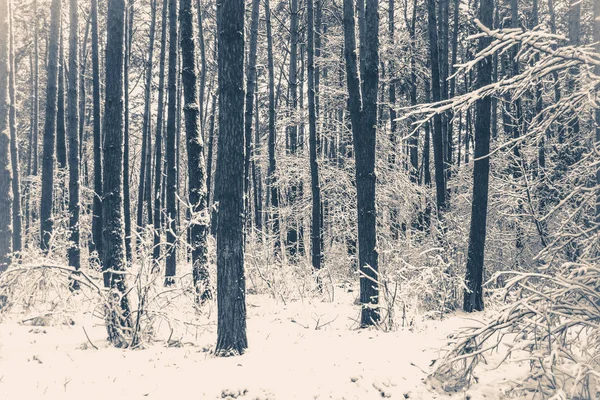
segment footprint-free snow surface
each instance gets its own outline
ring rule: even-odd
[[[480,368],[471,387],[457,392],[445,392],[439,382],[426,378],[433,360],[440,356],[440,348],[448,344],[450,334],[461,327],[477,325],[484,315],[449,315],[440,320],[418,320],[412,325],[390,333],[372,329],[357,329],[356,322],[359,310],[353,303],[355,293],[338,293],[334,302],[311,299],[284,302],[263,296],[251,295],[247,296],[249,351],[240,357],[218,358],[212,355],[216,338],[216,308],[205,311],[206,324],[189,325],[186,334],[176,337],[174,332],[168,346],[165,340],[155,342],[140,350],[125,350],[113,348],[106,342],[106,332],[99,319],[84,315],[69,324],[48,326],[32,325],[32,321],[6,321],[0,324],[0,399],[135,399],[142,398],[165,399],[373,399],[377,398],[412,399],[502,399],[510,381],[523,370],[510,364],[496,368],[494,361]]]

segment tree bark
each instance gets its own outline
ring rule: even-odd
[[[434,164],[435,170],[436,196],[436,202],[438,214],[445,209],[446,201],[444,158],[442,123],[442,115],[436,114],[433,121],[433,126],[434,130],[433,135]],[[428,0],[428,24],[430,52],[431,74],[431,89],[433,97],[433,102],[439,102],[441,99],[439,58],[435,0]]]
[[[594,3],[594,10],[593,39],[595,43],[595,51],[600,54],[600,3],[596,0]],[[595,219],[596,224],[599,230],[600,228],[600,164],[596,168],[596,196]],[[596,152],[600,151],[600,107],[596,107],[595,114],[595,142]],[[600,66],[596,64],[594,72],[597,76],[600,76]]]
[[[8,81],[8,76],[11,71],[8,52],[9,48],[9,23],[8,0],[0,0],[0,115],[0,268],[4,269],[10,261],[9,256],[12,251],[12,229],[11,222],[12,206],[10,144],[8,129],[9,104],[7,95]]]
[[[252,0],[252,8],[250,32],[250,38],[248,58],[248,66],[246,72],[246,83],[245,118],[245,136],[244,134],[245,146],[244,177],[245,213],[245,217],[248,222],[250,218],[250,198],[249,194],[250,184],[250,164],[253,152],[252,127],[254,106],[253,103],[255,95],[256,77],[257,44],[258,38],[259,8],[260,4],[260,0]]]
[[[71,243],[68,250],[68,255],[69,265],[77,270],[80,268],[80,225],[79,227],[80,204],[79,191],[80,193],[79,150],[79,132],[78,87],[79,83],[78,36],[78,0],[70,0],[69,56],[68,95],[68,109],[69,165],[69,218],[70,239]],[[80,286],[75,279],[72,283],[72,287],[76,289]]]
[[[40,214],[41,224],[40,228],[41,240],[41,249],[46,253],[50,247],[50,240],[53,234],[53,221],[52,217],[53,195],[55,139],[57,111],[57,98],[59,42],[59,36],[62,4],[61,0],[52,0],[51,11],[50,34],[49,42],[47,76],[47,92],[43,147],[42,188]]]
[[[125,47],[124,60],[124,144],[123,179],[124,213],[125,236],[126,258],[129,265],[132,261],[131,226],[130,175],[130,166],[129,155],[130,143],[129,122],[130,118],[129,105],[129,68],[133,30],[133,4],[134,0],[128,0],[125,17],[126,24],[125,39],[124,43]]]
[[[123,104],[123,94],[125,19],[125,0],[108,0],[107,11],[106,79],[105,110],[105,132],[103,153],[104,157],[103,206],[103,218],[104,224],[103,237],[104,241],[103,252],[103,264],[105,281],[111,289],[109,308],[107,315],[107,328],[110,342],[117,347],[126,347],[127,343],[122,330],[131,327],[131,318],[128,300],[126,293],[125,276],[126,256],[125,252],[123,210],[123,147],[124,143]]]
[[[491,97],[485,97],[477,100],[476,105],[474,177],[473,184],[473,194],[466,273],[466,287],[464,291],[464,298],[463,309],[467,312],[484,310],[483,293],[484,250],[485,246],[489,179],[489,159],[491,124]],[[488,56],[478,64],[476,89],[491,84],[492,66],[492,57]],[[493,12],[493,0],[480,0],[479,20],[488,28],[492,28]],[[491,42],[491,38],[484,36],[479,39],[479,50],[485,49]]]
[[[151,140],[150,135],[152,96],[152,80],[153,58],[156,23],[157,0],[153,0],[151,4],[151,20],[149,36],[149,41],[148,58],[146,64],[144,111],[142,133],[142,144],[140,174],[140,180],[138,186],[138,198],[137,215],[136,220],[139,233],[144,225],[144,206],[145,202],[148,212],[148,222],[151,223],[152,219],[150,172],[151,168]]]
[[[298,103],[298,74],[297,61],[299,34],[298,31],[298,0],[291,0],[290,7],[290,54],[289,73],[288,77],[289,81],[289,87],[288,106],[291,118],[290,124],[287,128],[288,150],[289,154],[296,155],[299,146],[298,127],[296,123]],[[299,226],[295,215],[291,215],[288,221],[286,240],[286,246],[287,252],[292,262],[296,259],[298,251],[299,235]],[[297,182],[298,176],[293,176],[288,195],[288,206],[293,208],[299,193],[299,188]]]
[[[61,21],[61,27],[59,31],[60,38],[59,43],[58,72],[58,95],[57,106],[56,129],[56,153],[57,165],[59,169],[64,169],[67,165],[66,131],[65,106],[65,85],[64,52],[64,41]]]
[[[92,227],[92,237],[93,245],[92,249],[95,249],[100,257],[102,257],[103,251],[102,235],[103,235],[103,214],[102,209],[103,187],[102,143],[101,130],[100,79],[99,54],[98,12],[98,0],[91,0],[92,50],[93,100],[93,143],[94,165],[94,191]]]
[[[176,152],[176,126],[177,92],[178,39],[177,18],[177,0],[169,0],[169,53],[168,86],[167,126],[166,135],[166,171],[167,175],[166,190],[166,221],[167,225],[166,234],[167,241],[165,279],[165,285],[170,285],[174,283],[174,278],[176,274],[177,252],[176,244],[177,236],[177,206],[176,201],[177,179]]]
[[[268,74],[269,82],[269,124],[268,147],[268,153],[269,163],[267,180],[270,194],[271,208],[272,234],[274,238],[274,247],[275,255],[281,254],[280,228],[279,225],[279,197],[276,176],[276,138],[275,115],[275,91],[274,68],[273,45],[270,4],[270,0],[265,0],[265,11],[267,31]]]
[[[155,181],[154,188],[154,214],[153,216],[154,236],[153,259],[155,264],[154,267],[157,268],[161,252],[160,242],[161,242],[162,219],[161,198],[162,174],[163,159],[162,154],[163,119],[164,113],[164,97],[165,75],[166,48],[167,38],[167,20],[168,0],[163,0],[161,32],[161,44],[159,74],[158,101],[156,130],[155,151],[155,168],[154,177]]]
[[[218,20],[219,42],[218,48],[219,86],[219,131],[216,191],[218,195],[219,205],[217,232],[217,285],[218,317],[216,355],[243,354],[247,348],[244,258],[243,230],[244,192],[244,73],[244,0],[229,0],[222,3]]]
[[[361,83],[359,79],[356,56],[354,9],[352,0],[344,0],[343,10],[344,48],[346,63],[346,75],[349,95],[348,104],[352,126],[356,172],[357,207],[358,213],[358,234],[360,279],[361,327],[377,324],[380,318],[378,303],[378,287],[376,283],[378,276],[378,254],[376,248],[376,218],[375,195],[376,180],[375,173],[375,153],[377,114],[377,101],[379,58],[379,47],[378,32],[379,20],[377,0],[367,0],[365,11],[365,44],[360,46],[364,51],[360,58],[364,61],[364,70],[361,102]]]
[[[212,298],[209,279],[207,249],[207,237],[209,229],[209,219],[207,206],[206,173],[204,158],[204,142],[200,130],[200,118],[201,110],[197,102],[198,98],[195,50],[192,10],[192,0],[180,0],[180,21],[182,68],[182,82],[184,94],[184,109],[188,162],[188,172],[189,188],[188,199],[191,206],[190,227],[190,243],[191,247],[193,279],[197,297],[197,302],[201,303]]]
[[[9,80],[9,95],[10,107],[9,114],[10,136],[10,150],[12,170],[12,226],[13,233],[12,242],[12,251],[17,252],[22,251],[22,224],[21,201],[20,173],[19,162],[19,153],[17,131],[17,121],[15,88],[16,84],[16,75],[17,65],[15,56],[14,33],[14,26],[13,5],[11,1],[9,4],[10,12],[10,33],[9,31],[10,41],[9,66],[10,67]]]
[[[308,85],[308,102],[310,166],[311,174],[312,202],[311,250],[311,259],[313,268],[318,272],[321,268],[322,260],[322,251],[321,247],[323,234],[322,229],[321,191],[319,179],[319,167],[317,159],[317,134],[316,119],[315,96],[315,71],[314,50],[315,46],[314,39],[314,0],[307,0],[308,25],[307,30],[308,47],[307,51]],[[317,277],[317,286],[321,289],[320,277]]]

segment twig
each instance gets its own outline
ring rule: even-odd
[[[98,350],[98,347],[95,345],[93,343],[89,337],[85,328],[85,327],[82,326],[82,328],[88,341],[91,345],[93,347],[97,350]]]

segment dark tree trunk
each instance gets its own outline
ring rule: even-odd
[[[291,0],[290,7],[290,45],[289,84],[288,107],[290,110],[291,121],[287,129],[288,153],[294,155],[297,153],[299,143],[298,134],[298,127],[296,123],[298,103],[298,80],[297,59],[299,35],[298,28],[298,0]],[[287,252],[292,262],[296,259],[298,251],[299,233],[299,228],[296,217],[293,212],[287,222],[286,246]],[[288,206],[293,208],[300,191],[296,180],[300,178],[296,175],[292,177],[288,197]]]
[[[594,3],[594,14],[593,37],[595,44],[595,51],[600,54],[600,3],[596,0]],[[600,227],[600,164],[596,168],[596,196],[595,219],[597,227]],[[600,149],[600,107],[596,107],[595,114],[595,143],[596,149]],[[596,65],[594,71],[597,76],[600,76],[600,65]]]
[[[254,205],[254,213],[255,227],[258,232],[262,233],[263,222],[262,221],[262,209],[263,207],[262,202],[263,196],[260,164],[258,160],[260,153],[260,130],[259,132],[260,124],[259,119],[258,90],[255,90],[254,96],[255,94],[254,109],[255,116],[254,145],[253,143],[254,148],[255,158],[252,162],[252,177],[253,183]]]
[[[281,253],[281,248],[279,218],[279,197],[276,176],[276,158],[275,154],[276,148],[275,106],[275,85],[274,74],[273,43],[270,4],[270,0],[265,0],[265,11],[267,31],[267,40],[269,87],[269,123],[268,146],[268,153],[269,163],[267,181],[270,194],[271,208],[272,233],[274,237],[274,250],[276,255]]]
[[[79,68],[79,123],[79,160],[80,164],[79,167],[81,171],[81,164],[83,156],[83,151],[85,143],[84,133],[84,129],[86,125],[86,77],[87,55],[87,44],[91,22],[91,18],[87,18],[87,22],[80,55],[81,61],[81,68]]]
[[[94,193],[92,227],[92,240],[94,245],[92,249],[95,249],[100,257],[102,257],[103,249],[102,234],[103,236],[103,216],[102,209],[103,187],[103,177],[101,123],[100,86],[99,47],[98,18],[98,0],[91,0],[92,52],[93,86],[93,143],[94,165]]]
[[[62,22],[61,24],[61,28],[59,32],[60,37],[59,42],[58,75],[58,92],[56,124],[56,154],[58,169],[65,169],[67,165],[66,131],[65,116],[65,86],[64,55],[64,46],[63,41]]]
[[[206,76],[207,72],[206,51],[204,37],[203,8],[201,0],[196,0],[198,19],[198,38],[200,53],[200,58],[201,66],[199,88],[199,102],[200,124],[200,132],[203,142],[205,141],[205,116],[203,115],[204,109]]]
[[[160,257],[161,251],[160,245],[162,225],[161,221],[162,217],[161,200],[162,172],[163,161],[162,152],[163,121],[164,111],[165,62],[166,58],[167,26],[167,20],[168,0],[163,0],[161,32],[161,45],[159,75],[158,100],[155,148],[155,168],[154,177],[155,181],[154,188],[154,213],[153,217],[154,235],[153,260],[157,268]]]
[[[309,129],[309,143],[312,197],[312,215],[311,238],[311,258],[313,268],[317,271],[321,269],[322,257],[322,231],[321,190],[319,180],[319,166],[317,160],[317,136],[315,98],[315,72],[314,49],[315,45],[314,40],[314,0],[307,0],[308,24],[307,31],[308,47],[307,51],[308,63],[308,107]],[[319,276],[316,281],[320,290],[321,284]]]
[[[145,96],[144,111],[142,133],[142,144],[140,174],[140,180],[138,186],[138,200],[136,221],[139,233],[144,224],[144,205],[145,203],[148,211],[148,222],[152,223],[151,190],[151,179],[150,175],[151,165],[151,137],[150,133],[151,119],[152,93],[152,82],[153,60],[156,21],[157,1],[153,0],[151,4],[151,22],[149,36],[149,43],[148,58],[146,64],[145,89]]]
[[[22,225],[21,202],[20,174],[19,161],[19,153],[17,132],[16,95],[15,97],[16,75],[17,65],[15,57],[13,5],[11,1],[9,4],[10,12],[10,42],[9,65],[10,69],[9,76],[9,95],[10,107],[9,114],[10,136],[10,150],[12,170],[12,196],[13,200],[12,205],[12,235],[12,251],[17,252],[22,251]]]
[[[11,221],[12,206],[11,177],[10,142],[8,128],[9,104],[7,95],[8,81],[8,76],[11,72],[11,68],[9,64],[9,35],[8,0],[0,0],[0,13],[3,17],[0,20],[0,267],[3,271],[10,260],[9,255],[12,251],[12,231]]]
[[[167,119],[166,142],[166,219],[167,227],[166,231],[167,245],[166,255],[165,286],[174,283],[174,278],[176,274],[177,252],[176,246],[177,232],[177,206],[176,201],[177,179],[176,154],[176,122],[177,100],[177,75],[178,53],[177,0],[169,0],[169,57],[168,80],[168,96]]]
[[[343,13],[344,39],[344,48],[346,63],[346,73],[349,97],[348,102],[352,127],[356,168],[356,179],[358,222],[359,266],[361,274],[360,281],[361,327],[376,324],[380,318],[378,303],[378,286],[373,280],[377,281],[378,255],[376,248],[375,165],[375,154],[377,111],[377,99],[379,59],[379,47],[378,32],[379,18],[377,8],[378,4],[377,0],[367,0],[365,11],[365,43],[360,45],[364,52],[360,57],[365,62],[362,86],[363,97],[361,103],[361,83],[359,79],[356,56],[354,9],[352,0],[344,0]]]
[[[80,202],[79,193],[80,189],[79,156],[79,140],[78,87],[79,83],[78,36],[78,0],[70,0],[69,56],[68,95],[68,126],[69,148],[69,224],[71,245],[68,250],[69,265],[77,270],[80,268],[80,228],[79,224],[80,206]],[[73,288],[77,289],[79,286],[77,281],[72,281]]]
[[[32,145],[33,149],[32,153],[32,175],[37,176],[38,174],[39,153],[38,151],[39,147],[38,143],[39,135],[39,41],[38,18],[37,0],[33,0],[34,14],[34,36],[33,40],[34,52],[34,91],[33,114],[33,141]],[[33,212],[32,217],[34,216],[35,212]]]
[[[444,155],[442,125],[442,115],[436,114],[433,120],[433,140],[434,160],[436,191],[436,202],[438,214],[444,210],[446,202],[445,176],[444,161]],[[439,59],[436,14],[435,0],[428,0],[428,23],[431,71],[431,89],[433,97],[433,102],[438,102],[441,100]]]
[[[209,137],[207,157],[207,204],[212,205],[214,202],[214,198],[211,198],[211,192],[214,195],[212,191],[213,185],[213,165],[214,155],[213,157],[214,149],[215,123],[215,116],[217,103],[217,99],[218,95],[214,92],[212,96],[211,106],[211,110],[209,122]],[[213,231],[212,229],[216,229],[216,224],[215,226],[211,226],[211,230],[211,234],[216,235],[216,231]]]
[[[107,328],[110,342],[117,347],[128,346],[122,329],[131,328],[131,318],[128,300],[126,293],[125,276],[126,259],[124,238],[123,193],[123,153],[124,137],[123,114],[123,89],[125,21],[125,0],[108,0],[107,13],[106,77],[105,114],[105,129],[103,153],[104,157],[103,206],[103,218],[104,224],[103,237],[104,241],[102,262],[105,270],[104,277],[106,282],[111,289],[109,308],[107,315]]]
[[[129,140],[130,142],[129,123],[130,116],[129,107],[129,67],[133,29],[133,0],[129,0],[126,10],[126,30],[125,34],[124,73],[124,141],[123,182],[125,239],[126,255],[127,261],[130,265],[133,257],[132,253],[131,234],[131,213],[130,190],[130,181]]]
[[[247,348],[244,258],[243,234],[244,188],[244,73],[244,0],[231,0],[222,3],[219,17],[217,22],[219,35],[218,56],[219,78],[219,131],[216,190],[219,200],[219,207],[217,231],[217,285],[218,317],[216,354],[221,355],[243,354]]]
[[[253,105],[256,82],[256,71],[257,49],[258,34],[259,12],[260,0],[252,0],[252,11],[250,31],[250,38],[248,58],[248,66],[246,72],[246,83],[245,118],[245,136],[244,134],[245,146],[244,179],[245,211],[245,217],[248,223],[250,220],[250,198],[249,194],[250,184],[250,164],[253,152],[252,127],[254,106]]]
[[[463,308],[465,312],[482,311],[484,307],[482,289],[484,265],[484,253],[486,233],[489,175],[489,164],[491,105],[491,97],[485,97],[476,101],[475,148],[473,194],[466,274],[466,287],[464,291],[464,301]],[[478,64],[478,70],[476,88],[480,88],[491,83],[492,67],[492,58],[488,56]],[[479,20],[487,27],[492,28],[493,12],[493,0],[480,0]],[[489,37],[484,36],[479,39],[479,49],[482,50],[488,46],[491,41]]]
[[[200,117],[201,111],[197,102],[198,97],[197,84],[195,49],[191,0],[180,0],[180,17],[182,72],[182,82],[184,93],[184,105],[186,137],[188,158],[189,202],[191,206],[190,239],[192,258],[193,279],[198,301],[200,303],[212,298],[208,269],[207,244],[207,237],[209,229],[209,220],[207,211],[206,171],[204,160],[204,142],[200,130]]]
[[[40,232],[41,238],[41,250],[48,251],[50,246],[50,242],[53,232],[53,221],[52,217],[53,197],[54,167],[54,154],[57,111],[57,97],[59,42],[60,25],[62,4],[61,0],[52,0],[51,11],[50,33],[48,57],[47,90],[46,107],[44,131],[42,177],[42,188],[40,214],[41,222]]]

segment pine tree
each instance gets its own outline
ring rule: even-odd
[[[216,189],[219,204],[217,234],[217,289],[218,315],[216,355],[243,354],[247,348],[244,255],[243,219],[244,203],[244,72],[244,0],[227,0],[222,3],[217,21],[219,36],[218,55],[219,79],[219,132]]]

